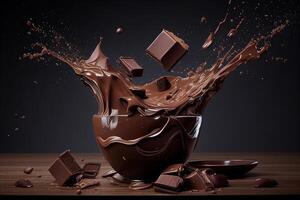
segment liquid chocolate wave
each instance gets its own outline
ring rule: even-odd
[[[226,77],[239,66],[249,61],[258,59],[270,47],[269,40],[277,33],[281,32],[286,25],[284,24],[272,30],[270,34],[264,37],[250,40],[246,46],[234,56],[229,52],[215,62],[210,68],[206,69],[199,67],[193,72],[189,73],[187,77],[171,76],[165,76],[144,84],[134,84],[126,74],[110,65],[108,57],[103,52],[101,48],[102,39],[98,44],[89,59],[85,60],[76,59],[72,59],[62,56],[43,45],[39,44],[42,49],[40,53],[24,55],[26,57],[32,58],[45,55],[50,55],[67,64],[73,69],[76,74],[82,77],[86,84],[90,86],[98,102],[98,116],[108,117],[109,123],[113,123],[113,116],[126,116],[131,117],[135,115],[149,116],[153,117],[158,116],[197,116],[201,115],[206,105],[219,89]],[[104,138],[99,136],[97,139],[100,144],[106,147],[113,143],[120,143],[128,145],[133,145],[144,139],[154,137],[158,135],[168,123],[168,120],[161,129],[155,129],[149,133],[142,136],[129,139],[117,136],[113,136]],[[158,88],[157,82],[163,78],[167,80],[170,84],[169,88],[163,91]],[[141,96],[135,91],[145,91],[145,97]]]

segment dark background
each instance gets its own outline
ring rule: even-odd
[[[134,81],[145,82],[165,73],[161,66],[145,54],[145,50],[163,28],[170,30],[185,40],[190,46],[189,52],[173,69],[177,74],[187,67],[194,67],[205,61],[212,63],[216,56],[213,49],[221,43],[226,46],[236,42],[237,46],[246,44],[252,36],[268,33],[279,21],[289,19],[290,24],[284,31],[273,38],[271,49],[258,60],[244,65],[231,74],[205,111],[200,139],[196,151],[300,151],[299,116],[299,88],[299,53],[300,49],[299,34],[299,1],[232,1],[229,20],[221,30],[215,43],[207,50],[202,50],[201,47],[209,32],[214,30],[219,21],[224,17],[227,7],[227,1],[214,0],[200,1],[127,1],[41,1],[21,1],[9,0],[1,3],[1,63],[0,82],[1,92],[0,103],[1,109],[0,152],[61,152],[68,148],[75,152],[98,152],[92,129],[91,117],[97,110],[96,102],[90,90],[82,84],[69,67],[52,59],[42,62],[17,59],[25,52],[29,52],[31,43],[41,39],[37,36],[27,34],[26,21],[30,18],[38,24],[47,24],[45,29],[53,29],[65,36],[72,44],[78,48],[82,57],[87,58],[98,41],[99,36],[103,37],[103,48],[113,65],[119,56],[134,56],[144,68],[145,76]],[[225,37],[228,30],[237,24],[240,11],[247,19],[240,32],[232,40]],[[287,59],[286,63],[279,61],[271,61],[273,56]],[[124,29],[124,33],[118,36],[114,31],[120,26]],[[207,24],[200,24],[201,16],[207,17]]]

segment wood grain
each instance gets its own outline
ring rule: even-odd
[[[211,159],[253,159],[259,161],[259,165],[254,169],[245,177],[241,179],[230,180],[230,187],[223,188],[215,194],[204,192],[183,192],[175,195],[300,195],[300,153],[201,153],[201,154],[192,154],[191,159],[200,159],[204,160]],[[62,187],[54,183],[54,179],[48,171],[49,167],[56,158],[58,154],[0,154],[0,195],[76,195],[76,188],[70,187]],[[101,185],[93,188],[83,190],[81,195],[168,195],[166,194],[158,193],[151,189],[136,191],[130,189],[126,186],[119,186],[111,184],[109,179],[105,179],[100,176],[111,168],[106,160],[99,154],[73,154],[81,166],[88,162],[102,162],[102,166],[99,174],[97,178],[100,179]],[[259,177],[274,178],[280,183],[276,188],[254,188],[254,180]],[[25,178],[30,179],[35,186],[31,188],[18,188],[14,186],[15,181],[21,178]],[[28,166],[34,167],[34,171],[30,174],[24,174],[23,169]],[[40,175],[43,177],[38,177]]]

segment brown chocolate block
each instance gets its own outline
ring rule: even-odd
[[[184,177],[185,183],[185,188],[189,190],[207,191],[210,191],[214,189],[213,183],[208,178],[205,174],[201,173],[202,172],[198,170],[194,170],[196,171],[191,172],[188,176]]]
[[[95,178],[97,176],[101,166],[101,163],[86,163],[83,168],[83,177],[86,178]]]
[[[162,64],[165,68],[165,69],[169,71],[180,59],[187,51],[189,47],[184,41],[171,32],[168,31],[164,29],[162,31],[146,50],[147,53],[156,60]]]
[[[119,56],[118,62],[121,66],[125,68],[129,76],[134,77],[138,77],[143,75],[143,68],[136,62],[134,58],[129,57],[125,57],[121,56],[120,58]]]
[[[173,175],[169,175],[163,174],[158,177],[159,178],[155,181],[154,186],[157,188],[155,189],[160,188],[177,192],[181,190],[183,185],[183,179],[181,177]]]
[[[75,161],[74,157],[70,154],[70,150],[68,150],[59,155],[59,156],[51,166],[49,169],[49,171],[56,180],[56,182],[60,185],[71,185],[75,182],[76,176],[77,175],[82,171],[80,167],[76,161]]]

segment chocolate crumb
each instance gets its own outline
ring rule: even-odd
[[[16,187],[26,188],[30,188],[34,186],[33,185],[31,181],[27,179],[20,179],[16,181],[15,184]]]
[[[256,188],[265,187],[274,187],[278,185],[278,183],[275,179],[267,178],[259,178],[255,180],[255,186]]]
[[[24,169],[24,173],[27,174],[31,174],[34,169],[33,167],[27,167]]]

